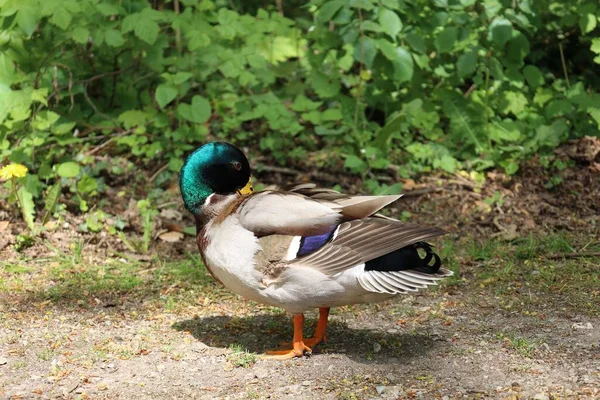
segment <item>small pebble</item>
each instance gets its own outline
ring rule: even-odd
[[[376,342],[376,343],[373,344],[373,352],[376,353],[380,352],[382,348],[380,344]]]

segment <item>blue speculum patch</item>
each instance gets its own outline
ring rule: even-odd
[[[320,235],[310,236],[301,237],[299,249],[296,256],[299,257],[309,254],[317,250],[322,247],[331,240],[337,228],[337,226],[331,231]]]

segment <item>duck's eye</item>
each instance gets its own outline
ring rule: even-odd
[[[240,162],[235,161],[231,163],[233,164],[232,165],[234,169],[238,171],[241,170],[242,166]]]

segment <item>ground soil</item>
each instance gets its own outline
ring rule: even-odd
[[[156,292],[117,290],[91,292],[75,289],[56,298],[42,295],[55,283],[50,278],[42,280],[44,287],[34,287],[24,278],[22,290],[0,291],[0,398],[15,399],[43,398],[140,399],[285,398],[398,399],[503,399],[600,398],[600,315],[562,298],[561,291],[540,293],[522,290],[520,295],[540,298],[534,310],[519,299],[509,307],[511,296],[492,290],[477,278],[478,262],[459,258],[462,280],[438,289],[393,299],[382,304],[351,306],[333,310],[327,344],[318,346],[311,356],[283,362],[252,359],[243,367],[238,361],[245,356],[229,348],[233,342],[252,353],[259,353],[291,338],[291,322],[286,314],[240,299],[210,282],[211,293],[193,293],[194,302],[168,307],[158,299],[175,289],[167,284]],[[559,231],[575,235],[582,244],[598,243],[600,224],[600,167],[596,153],[587,156],[588,145],[579,150],[579,142],[563,148],[557,156],[570,161],[570,166],[562,171],[550,171],[532,159],[515,178],[491,171],[482,186],[467,176],[424,176],[415,180],[404,180],[407,197],[391,207],[392,215],[408,209],[412,214],[408,221],[439,225],[450,231],[450,237],[460,247],[466,237],[509,241],[532,234],[538,236]],[[35,272],[46,262],[56,262],[56,251],[71,255],[73,240],[84,240],[84,259],[91,264],[100,264],[117,252],[137,261],[149,271],[158,266],[156,261],[144,264],[149,256],[133,254],[120,240],[110,235],[78,232],[75,228],[85,217],[67,212],[63,222],[34,245],[17,253],[16,236],[23,228],[9,206],[0,206],[0,221],[10,221],[0,236],[0,252],[5,268],[27,258]],[[161,260],[191,262],[188,253],[195,254],[194,239],[189,236],[175,243],[155,241],[152,252]],[[140,230],[140,222],[127,199],[116,195],[120,189],[110,189],[111,213],[126,218],[132,233]],[[259,175],[261,181],[279,183],[310,179],[312,172],[265,172]],[[176,214],[167,213],[158,218],[157,229],[176,230],[190,222],[187,216],[180,222]],[[356,179],[340,179],[346,191],[357,190]],[[548,182],[553,175],[562,177],[562,183],[549,189]],[[308,315],[307,334],[313,330],[315,314]],[[502,202],[484,201],[499,192]],[[586,264],[598,271],[598,257]],[[184,213],[175,196],[172,208]]]

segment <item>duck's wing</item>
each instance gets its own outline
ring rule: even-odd
[[[382,206],[376,211],[378,211],[401,197],[402,195],[398,195],[390,203],[385,201],[386,196],[354,196],[339,192],[333,189],[320,187],[313,183],[303,183],[292,185],[286,188],[286,191],[301,194],[316,200],[341,201],[352,201],[348,199],[359,197],[365,198],[367,197],[371,198],[375,197],[380,199]],[[396,219],[385,216],[379,213],[372,213],[364,216],[372,216],[392,220],[396,220]],[[379,206],[373,203],[375,206]],[[370,208],[368,211],[372,211]]]
[[[424,240],[445,234],[444,230],[437,228],[405,223],[379,218],[367,218],[342,223],[328,234],[300,238],[295,247],[291,245],[287,253],[287,262],[278,264],[276,268],[264,272],[268,276],[267,281],[277,281],[281,273],[287,268],[303,267],[315,269],[327,275],[332,276],[350,269],[356,269],[357,278],[360,284],[365,290],[383,293],[402,293],[435,284],[439,279],[451,275],[451,271],[441,268],[441,259]],[[419,254],[419,249],[424,255]]]
[[[381,196],[352,196],[344,195],[339,197],[326,199],[307,196],[297,192],[269,191],[262,191],[254,194],[245,199],[236,210],[240,223],[247,229],[253,232],[259,237],[274,234],[306,236],[322,234],[330,231],[341,222],[368,217],[376,213],[381,209],[401,197],[401,195]]]
[[[295,265],[309,266],[328,275],[333,275],[359,264],[363,264],[424,240],[443,235],[447,232],[439,228],[406,223],[378,218],[367,218],[359,220],[355,220],[342,223],[333,233],[331,239],[322,246],[309,254],[298,257],[290,262],[290,266]]]

